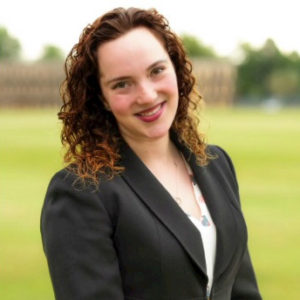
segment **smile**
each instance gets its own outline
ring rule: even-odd
[[[164,109],[165,105],[166,102],[165,101],[151,108],[140,112],[136,114],[135,115],[141,120],[145,122],[151,122],[156,120],[160,117],[163,112],[163,107]]]

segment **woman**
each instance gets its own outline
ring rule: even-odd
[[[214,146],[206,146],[203,135],[198,133],[197,111],[201,101],[194,88],[195,81],[191,73],[191,66],[176,35],[170,31],[167,21],[155,10],[126,9],[119,8],[105,14],[84,30],[78,43],[73,48],[66,61],[66,79],[62,88],[64,103],[58,117],[63,121],[62,140],[67,149],[65,160],[69,165],[54,176],[50,183],[43,208],[41,226],[43,242],[56,297],[61,300],[122,299],[170,299],[174,300],[211,299],[221,300],[234,299],[261,300],[248,252],[246,226],[240,209],[238,187],[231,160],[221,148]]]

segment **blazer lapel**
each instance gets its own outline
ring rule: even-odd
[[[196,162],[195,156],[190,154],[188,150],[180,145],[181,150],[190,165],[204,198],[209,210],[216,227],[217,235],[217,241],[216,258],[214,272],[214,279],[216,280],[227,268],[231,264],[237,248],[241,240],[240,231],[236,230],[239,226],[236,214],[234,212],[235,210],[232,204],[233,199],[231,199],[229,194],[224,186],[224,182],[221,182],[215,169],[212,169],[210,164],[207,166],[199,167]],[[242,216],[239,212],[238,215]]]
[[[121,175],[127,183],[130,186],[149,209],[165,226],[172,233],[195,263],[205,275],[206,273],[206,268],[204,252],[201,237],[199,232],[186,215],[173,199],[166,189],[162,185],[131,149],[125,143],[121,149],[122,158],[120,163],[125,167],[125,171]]]

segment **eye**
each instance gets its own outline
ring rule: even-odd
[[[165,67],[163,66],[159,66],[155,67],[153,70],[152,68],[151,75],[157,75],[161,73],[165,70]]]
[[[118,82],[112,86],[112,88],[113,90],[118,89],[123,89],[129,87],[129,82],[127,81],[122,81]]]

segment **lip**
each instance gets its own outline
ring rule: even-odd
[[[147,109],[135,114],[135,116],[144,122],[152,122],[158,119],[162,114],[164,112],[165,106],[166,101],[164,101],[160,103],[148,109]],[[153,112],[153,113],[150,112],[154,111]]]

